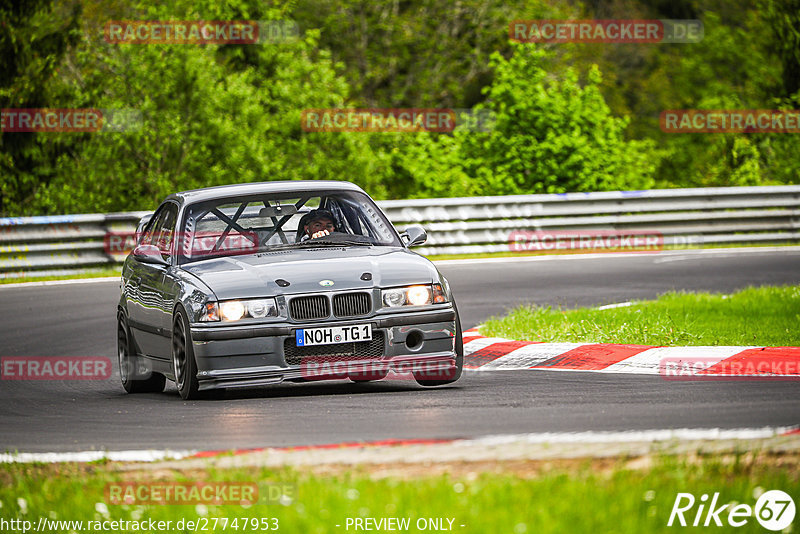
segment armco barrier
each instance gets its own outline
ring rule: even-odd
[[[800,242],[800,186],[762,186],[756,187],[708,188],[429,199],[395,200],[378,202],[399,229],[418,222],[428,230],[428,242],[416,250],[423,254],[461,254],[510,251],[509,238],[512,231],[592,230],[597,231],[656,232],[663,236],[663,245]],[[0,277],[15,277],[24,273],[53,274],[111,265],[121,261],[122,257],[109,255],[104,251],[103,238],[106,233],[133,231],[137,222],[146,212],[7,218],[0,218]]]
[[[0,218],[0,278],[16,277],[22,275],[59,275],[79,272],[90,268],[109,267],[125,259],[105,253],[104,238],[109,232],[133,232],[141,217],[151,212],[146,211],[111,214],[93,214]]]

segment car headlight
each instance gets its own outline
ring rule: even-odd
[[[220,302],[220,306],[219,306],[221,318],[227,321],[236,321],[241,319],[245,313],[245,305],[240,301],[232,300],[234,301],[226,301]]]
[[[388,289],[382,291],[382,300],[385,307],[418,306],[443,303],[447,301],[443,288],[440,284],[429,284],[425,285],[416,285],[398,288]]]
[[[211,321],[220,321],[232,322],[240,320],[244,318],[251,318],[258,319],[270,317],[278,317],[279,315],[277,306],[273,298],[259,298],[261,299],[238,300],[232,300],[216,302],[210,302],[206,304],[205,312],[200,321],[208,322]]]

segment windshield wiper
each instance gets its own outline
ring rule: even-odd
[[[287,244],[279,244],[271,245],[267,247],[263,247],[258,250],[259,253],[282,250],[300,249],[305,248],[329,247],[358,246],[373,246],[373,244],[369,242],[353,241],[340,241],[336,242],[328,241],[311,240],[302,242]]]
[[[327,246],[331,247],[346,246],[372,246],[372,242],[367,242],[351,240],[327,241],[321,240],[309,240],[294,244],[295,247],[306,247]]]

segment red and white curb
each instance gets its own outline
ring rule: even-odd
[[[610,431],[556,432],[491,435],[468,439],[394,439],[366,442],[350,442],[288,447],[266,447],[245,449],[208,451],[182,450],[81,451],[77,452],[17,453],[0,453],[0,463],[27,463],[92,462],[104,460],[123,462],[155,462],[164,460],[205,459],[227,456],[240,456],[251,454],[267,453],[272,458],[300,453],[310,454],[312,458],[325,451],[356,451],[398,449],[413,447],[493,447],[510,444],[545,444],[648,443],[705,440],[742,440],[765,439],[800,436],[800,427],[796,426],[781,427],[739,428],[730,429],[708,428],[657,429],[636,431]]]
[[[659,374],[670,379],[682,379],[708,377],[747,377],[789,379],[800,379],[800,347],[722,346],[659,347],[655,346],[620,344],[556,343],[511,340],[502,338],[481,336],[477,327],[464,331],[465,369],[481,371],[512,370],[537,370],[588,371],[612,373]]]

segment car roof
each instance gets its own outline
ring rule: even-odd
[[[291,180],[285,181],[257,182],[217,186],[180,192],[169,195],[166,200],[175,200],[182,204],[185,204],[235,196],[240,196],[263,193],[267,193],[327,191],[333,190],[340,191],[353,191],[364,192],[359,186],[347,181],[325,180]]]

